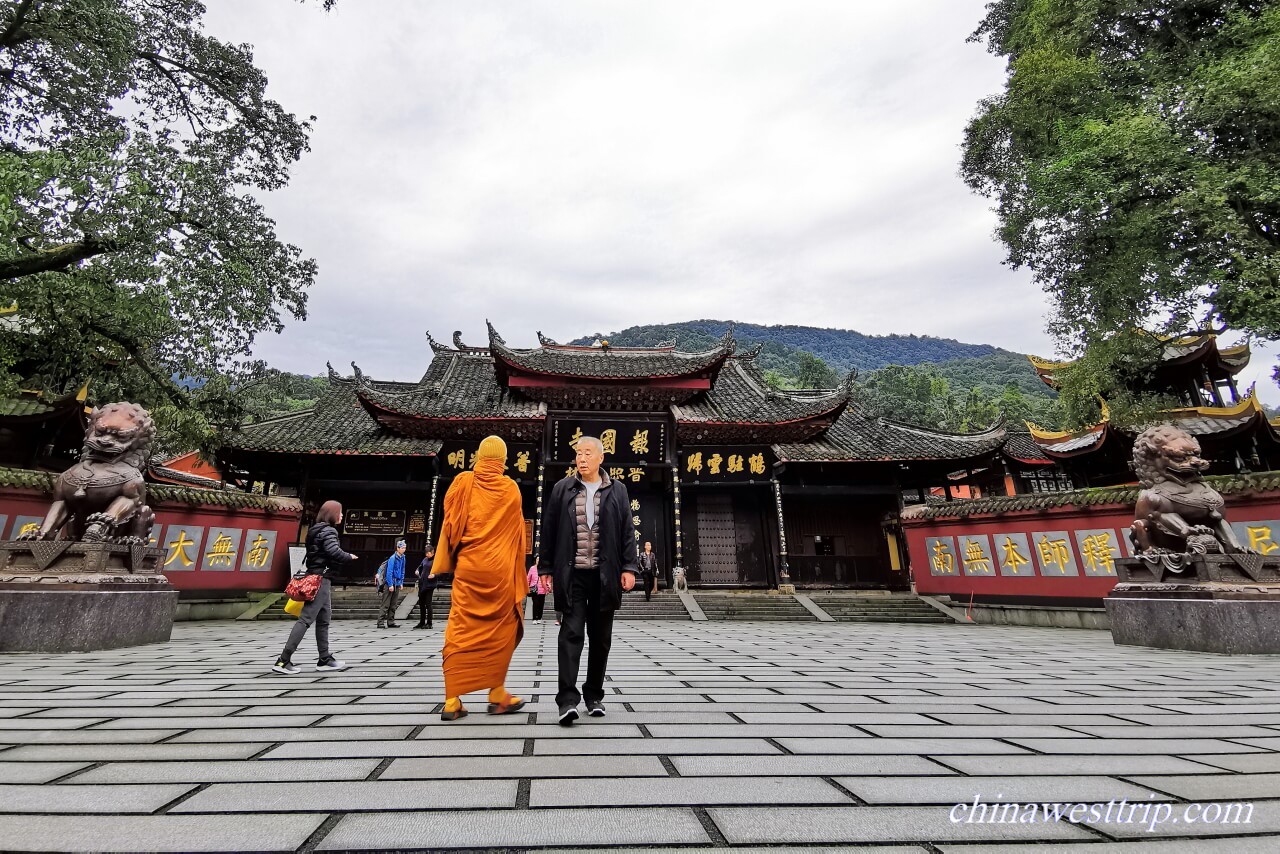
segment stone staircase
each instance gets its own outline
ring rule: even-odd
[[[750,621],[787,622],[816,621],[817,617],[791,596],[758,592],[731,593],[696,590],[693,595],[709,621]]]
[[[858,593],[850,591],[802,591],[820,608],[838,621],[845,622],[941,623],[952,623],[951,619],[915,596],[907,593],[891,594]]]
[[[375,588],[371,585],[333,588],[333,620],[366,620],[376,624],[381,598]],[[446,620],[451,603],[449,587],[436,588],[432,601],[434,621]],[[283,597],[256,618],[260,620],[282,619],[291,620],[296,619],[282,610],[287,600]],[[416,587],[407,587],[400,600],[402,604],[406,595],[416,600],[417,592]],[[417,621],[416,603],[412,616],[405,621]]]
[[[674,591],[660,590],[647,603],[642,592],[634,591],[623,593],[622,606],[614,617],[619,620],[664,619],[679,620],[690,620],[689,615],[678,595]]]

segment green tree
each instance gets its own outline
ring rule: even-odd
[[[807,389],[834,388],[839,382],[839,378],[835,371],[821,358],[807,351],[799,351],[796,355],[796,387]]]
[[[967,129],[961,171],[969,187],[997,200],[1000,236],[1008,251],[1007,264],[1029,267],[1056,303],[1052,326],[1064,350],[1076,355],[1095,350],[1073,379],[1093,391],[1147,375],[1155,357],[1143,336],[1126,334],[1136,327],[1169,334],[1202,328],[1231,328],[1260,339],[1280,338],[1280,84],[1280,3],[1264,0],[995,0],[973,37],[1009,62],[1005,91],[983,101]]]
[[[160,426],[189,443],[209,445],[214,426],[235,421],[243,414],[236,391],[264,367],[248,355],[259,332],[282,329],[286,317],[305,318],[306,291],[315,278],[315,263],[279,236],[254,195],[284,187],[291,165],[308,149],[309,125],[266,96],[267,79],[254,64],[250,46],[223,43],[202,32],[203,4],[195,0],[9,0],[0,3],[0,305],[18,304],[20,320],[7,328],[2,371],[21,367],[23,385],[59,393],[89,379],[94,399],[129,398],[152,408]],[[198,377],[201,382],[185,387],[173,378]]]

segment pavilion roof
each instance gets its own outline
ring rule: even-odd
[[[330,367],[329,388],[312,408],[243,426],[227,437],[227,445],[237,450],[297,454],[434,455],[443,444],[438,440],[410,438],[390,432],[377,422],[360,403],[355,379],[340,378]],[[414,387],[412,383],[366,381],[371,388],[384,392],[404,391]]]
[[[1215,333],[1204,332],[1189,335],[1161,338],[1162,348],[1158,370],[1165,370],[1202,362],[1215,373],[1231,375],[1236,375],[1250,363],[1251,349],[1248,343],[1227,347],[1220,347]],[[1073,365],[1075,361],[1056,361],[1029,355],[1028,359],[1044,383],[1054,388],[1058,387],[1057,371]]]
[[[849,405],[831,427],[819,438],[804,443],[776,445],[775,451],[780,461],[803,462],[839,462],[961,460],[980,458],[1001,448],[1008,435],[1002,422],[983,432],[965,434],[949,433],[901,423],[871,416],[855,405]]]
[[[571,380],[603,380],[612,382],[642,380],[669,380],[713,374],[736,348],[731,329],[713,349],[695,353],[677,351],[674,346],[642,347],[586,346],[557,344],[540,335],[540,347],[527,349],[510,349],[490,323],[489,330],[489,352],[493,357],[500,383],[512,374],[527,374]]]

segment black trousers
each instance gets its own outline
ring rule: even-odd
[[[568,609],[561,614],[561,623],[558,638],[558,679],[557,705],[561,707],[576,705],[584,700],[588,703],[604,700],[603,684],[610,650],[614,611],[600,609],[600,580],[598,571],[573,572],[568,594]],[[584,640],[589,640],[587,674],[580,694],[576,686]]]
[[[327,578],[322,580],[321,585],[313,599],[305,603],[301,613],[295,622],[280,657],[282,660],[289,661],[303,639],[309,627],[314,624],[318,658],[318,663],[322,663],[331,657],[329,645],[329,629],[332,615],[331,592],[331,582]]]
[[[543,617],[545,605],[546,594],[531,593],[532,604],[533,620],[540,621]]]
[[[417,605],[419,612],[419,626],[424,624],[428,627],[431,627],[433,622],[432,599],[435,587],[419,587]]]

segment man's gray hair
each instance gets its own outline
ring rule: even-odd
[[[604,453],[603,442],[597,437],[584,435],[578,438],[574,444],[574,448],[576,452],[578,446],[585,442],[594,444],[602,456]]]

